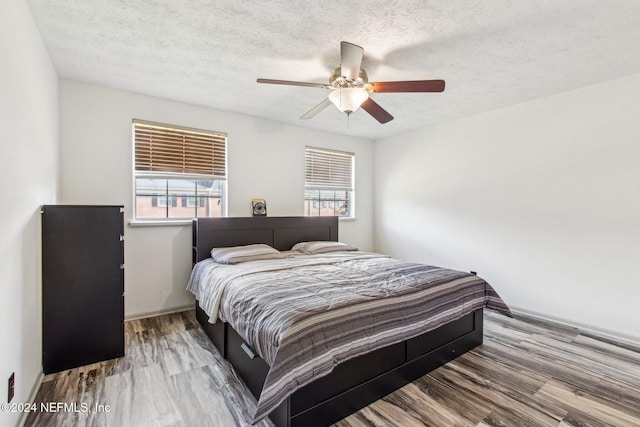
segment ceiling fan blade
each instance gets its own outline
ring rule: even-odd
[[[333,103],[327,97],[326,99],[308,111],[299,118],[302,119],[310,119],[328,106],[332,104]]]
[[[443,92],[445,87],[445,80],[418,80],[416,81],[407,81],[385,82],[377,82],[373,83],[373,91],[378,93],[391,92],[399,93],[400,92]]]
[[[341,74],[348,80],[354,80],[358,78],[360,70],[363,54],[363,48],[357,45],[343,41],[341,43]]]
[[[386,123],[393,120],[393,116],[390,114],[378,104],[369,97],[361,106],[361,107],[382,124]]]
[[[280,80],[268,79],[258,78],[257,83],[275,84],[282,85],[302,86],[309,87],[313,87],[329,89],[334,89],[333,87],[326,84],[315,83],[303,82]]]

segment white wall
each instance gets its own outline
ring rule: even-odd
[[[69,81],[60,81],[61,203],[125,204],[125,221],[132,219],[132,159],[131,120],[135,118],[225,132],[228,136],[228,170],[229,216],[249,216],[251,198],[266,198],[270,216],[303,215],[304,161],[304,145],[335,148],[356,153],[356,221],[340,221],[340,239],[366,250],[373,249],[372,186],[373,143],[369,140],[304,129],[234,113],[220,111],[137,94]],[[185,289],[191,267],[191,230],[189,226],[127,227],[125,245],[125,313],[128,318],[193,305],[193,298]]]
[[[403,258],[465,270],[475,270],[492,284],[512,307],[640,342],[640,281],[637,270],[640,262],[640,74],[376,141],[374,154],[375,186],[375,249]]]
[[[56,203],[58,183],[58,80],[26,3],[20,0],[5,0],[0,3],[0,97],[0,198],[2,205],[0,212],[0,334],[0,402],[5,403],[7,398],[7,381],[13,371],[16,375],[16,394],[12,402],[29,401],[29,396],[41,373],[41,332],[41,245],[40,204]],[[0,426],[17,425],[20,414],[0,411]]]

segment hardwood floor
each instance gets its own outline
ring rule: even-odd
[[[583,335],[572,329],[537,322],[513,319],[491,312],[485,312],[485,341],[481,346],[337,423],[334,427],[394,426],[640,426],[640,352],[636,349],[618,346]],[[249,426],[256,402],[197,324],[193,311],[126,322],[126,357],[46,376],[36,398],[36,403],[64,402],[77,405],[55,412],[34,412],[28,415],[26,426]],[[96,411],[96,405],[110,405],[110,410]],[[271,426],[271,422],[263,421],[258,426]]]

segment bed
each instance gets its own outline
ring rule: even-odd
[[[347,416],[442,365],[482,343],[483,335],[483,310],[482,306],[434,328],[428,328],[407,338],[340,362],[329,374],[325,373],[291,392],[277,405],[267,411],[269,418],[277,427],[310,426],[327,426]],[[323,241],[336,242],[338,238],[338,217],[252,217],[248,218],[199,218],[193,220],[193,264],[210,262],[210,249],[253,244],[266,244],[281,251],[289,251],[295,243],[310,241]],[[274,365],[270,357],[263,359],[243,335],[231,326],[230,322],[209,322],[211,313],[202,308],[200,300],[196,300],[196,317],[206,333],[225,359],[229,360],[239,376],[259,402],[258,411],[264,397],[263,388],[269,391],[269,371]],[[509,311],[496,294],[492,298],[497,308]],[[458,272],[458,277],[463,276],[469,282],[471,274]],[[366,254],[358,257],[367,258]]]

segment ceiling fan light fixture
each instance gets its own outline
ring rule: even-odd
[[[350,114],[357,110],[369,97],[369,95],[366,90],[359,88],[342,88],[332,91],[328,96],[330,101],[341,111]]]

